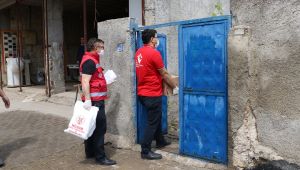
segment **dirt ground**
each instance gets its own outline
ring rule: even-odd
[[[63,132],[67,125],[72,113],[71,100],[64,100],[64,98],[59,99],[63,101],[68,101],[68,103],[60,104],[47,101],[43,94],[44,90],[41,88],[39,89],[25,88],[23,93],[19,93],[17,89],[4,89],[11,100],[11,108],[6,110],[1,102],[0,105],[0,157],[4,159],[6,164],[2,169],[42,170],[51,169],[55,170],[86,169],[120,169],[124,170],[139,169],[139,170],[158,169],[170,170],[177,169],[183,170],[196,169],[201,169],[195,167],[189,166],[173,161],[165,159],[153,161],[145,160],[141,160],[139,152],[125,149],[116,149],[109,143],[105,146],[107,155],[111,158],[117,161],[117,165],[109,166],[97,165],[93,159],[85,159],[83,144],[83,140]],[[70,94],[71,98],[74,95]]]
[[[63,169],[67,170],[72,169],[149,169],[196,169],[198,168],[184,166],[172,161],[165,160],[151,161],[140,159],[140,153],[134,151],[122,149],[116,149],[111,146],[111,144],[106,144],[106,151],[108,156],[118,162],[118,164],[113,166],[108,167],[100,165],[96,165],[93,159],[85,159],[82,140],[78,138],[63,132],[64,128],[66,128],[68,123],[67,119],[56,116],[41,114],[43,113],[24,111],[13,111],[0,114],[0,124],[1,128],[0,133],[0,154],[7,164],[3,169],[26,169],[30,170],[53,169]]]

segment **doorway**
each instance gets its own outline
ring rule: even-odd
[[[141,31],[145,29],[156,29],[159,34],[165,34],[167,41],[166,48],[162,53],[166,51],[168,71],[172,74],[179,73],[179,96],[168,96],[168,103],[163,106],[168,110],[172,110],[173,114],[169,111],[162,124],[168,124],[166,137],[174,143],[163,149],[165,151],[189,156],[226,164],[227,162],[227,66],[227,37],[230,24],[230,16],[224,16],[220,17],[215,17],[155,25],[140,27],[135,26],[133,35],[136,42],[136,50],[139,46]],[[136,121],[137,127],[137,143],[141,142],[143,138],[144,125],[146,121],[145,110],[140,105],[137,99]],[[163,111],[163,118],[165,113]]]

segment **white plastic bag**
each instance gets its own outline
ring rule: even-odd
[[[108,85],[116,81],[117,76],[116,75],[113,71],[114,70],[107,70],[104,75],[106,82]]]
[[[99,108],[97,107],[92,106],[90,110],[87,110],[83,108],[83,102],[81,101],[77,101],[74,107],[73,115],[69,123],[69,124],[68,128],[64,130],[64,132],[69,133],[73,135],[77,136],[85,140],[89,138],[93,133],[95,129],[96,125],[96,119]]]

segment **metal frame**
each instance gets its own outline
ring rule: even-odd
[[[137,34],[136,36],[136,31],[133,30],[138,27],[138,26],[134,18],[130,18],[129,29],[130,27],[130,39],[131,53],[132,59],[131,59],[133,64],[132,65],[132,69],[135,70],[135,60],[134,60],[136,48],[137,48],[136,40]],[[133,87],[133,97],[132,108],[134,108],[133,111],[135,122],[134,120],[135,131],[136,129],[135,134],[137,134],[137,127],[138,123],[137,125],[138,120],[137,113],[137,104],[136,97],[137,99],[136,90],[136,73],[137,72],[133,71],[132,79],[131,83],[132,81],[131,87]],[[135,140],[137,144],[137,135],[136,136],[136,138]]]
[[[17,41],[18,49],[17,47],[18,63],[19,79],[19,91],[22,92],[22,73],[20,68],[21,66],[21,58],[23,58],[23,52],[22,48],[23,48],[22,42],[21,29],[21,23],[19,22],[23,22],[19,19],[21,19],[20,12],[19,10],[16,10],[17,22]],[[19,1],[16,1],[16,9],[20,9],[20,5]]]
[[[211,18],[212,17],[206,18],[197,19],[189,20],[179,21],[171,22],[160,24],[153,25],[147,26],[138,27],[138,25],[136,24],[131,25],[130,30],[134,32],[141,31],[147,29],[154,29],[166,27],[173,26],[185,25],[190,24],[205,23],[203,22],[215,21],[230,20],[231,23],[231,16],[229,15],[225,15],[223,16],[219,16]],[[132,19],[134,20],[133,17]]]
[[[17,36],[18,37],[18,32],[17,30],[3,29],[1,31],[0,29],[0,34],[1,38],[0,43],[1,41],[1,51],[2,49],[0,56],[1,54],[1,59],[0,64],[1,62],[0,69],[0,86],[2,90],[3,86],[3,81],[2,83],[3,79],[2,74],[5,74],[7,71],[5,67],[6,66],[5,62],[6,64],[6,59],[4,53],[3,35],[6,31],[7,32],[15,33]],[[18,42],[18,38],[17,39]]]
[[[202,23],[213,22],[218,22],[218,21],[222,22],[226,21],[227,23],[226,31],[228,32],[231,26],[231,17],[230,15],[226,15],[224,16],[220,16],[214,17],[189,20],[172,22],[147,26],[137,27],[139,26],[135,23],[135,19],[133,18],[130,19],[131,44],[132,55],[133,67],[133,71],[135,68],[134,56],[136,49],[137,45],[136,44],[136,37],[137,39],[136,33],[143,30],[148,29],[154,29],[173,26],[178,26],[178,62],[179,60],[178,68],[180,80],[179,81],[179,86],[182,87],[183,83],[183,69],[181,69],[183,65],[182,49],[180,47],[179,49],[181,42],[182,44],[182,37],[180,36],[182,32],[182,27],[184,26],[196,24],[197,25]],[[137,133],[137,127],[138,121],[137,117],[136,84],[136,75],[135,71],[134,70],[133,78],[133,95],[134,99],[133,100],[133,104],[135,119],[136,135]],[[181,119],[183,120],[182,114],[183,104],[183,92],[182,88],[179,88],[179,120]],[[226,93],[226,111],[228,111],[228,74],[227,72],[228,68],[227,59],[226,57],[225,66],[226,67],[225,74],[226,90],[225,95]],[[227,42],[226,44],[224,54],[227,54]],[[181,140],[179,140],[179,141],[179,146],[183,145]],[[228,124],[228,112],[227,113],[226,118]],[[182,124],[180,124],[180,129],[183,129]],[[180,130],[179,136],[181,136],[182,130]],[[228,144],[227,145],[227,153],[228,151]],[[227,132],[227,139],[228,137],[228,130]],[[227,164],[227,160],[226,162],[222,162],[226,164]],[[228,37],[228,33],[227,35],[226,40]],[[228,142],[228,138],[227,141]]]
[[[51,97],[51,90],[50,77],[49,60],[49,49],[47,49],[51,46],[49,46],[48,37],[48,0],[43,0],[43,9],[42,7],[43,13],[43,42],[44,58],[45,76],[45,87],[46,87],[45,91],[47,96],[50,97]]]
[[[180,87],[183,87],[184,82],[183,74],[184,76],[184,69],[180,69],[185,67],[184,64],[184,60],[182,48],[180,48],[180,44],[183,42],[182,31],[184,27],[188,27],[198,25],[207,25],[210,21],[212,24],[219,23],[224,23],[224,21],[226,26],[225,28],[225,32],[228,32],[231,26],[231,16],[220,16],[222,17],[218,17],[210,18],[200,19],[198,23],[190,22],[183,24],[179,26],[178,35],[178,49],[179,65],[178,63],[179,68],[178,67],[179,73],[179,81]],[[229,58],[225,57],[225,90],[225,94],[221,93],[214,93],[214,95],[223,96],[225,97],[225,102],[226,102],[225,106],[226,110],[226,114],[227,128],[228,126],[228,59]],[[180,121],[184,121],[183,108],[183,88],[179,88],[179,119]],[[184,127],[183,123],[180,123],[179,139],[181,138],[184,133]],[[227,152],[227,156],[228,154],[228,128],[227,130],[226,140]],[[224,55],[227,56],[227,43],[225,43],[224,51]],[[179,146],[183,146],[182,140],[179,140]],[[226,162],[216,161],[218,162],[226,164],[228,163],[228,156]],[[179,147],[179,153],[183,154],[182,153],[182,147]],[[228,38],[228,34],[225,34],[225,40],[229,39]],[[210,92],[205,92],[205,94],[208,94],[212,92]],[[202,158],[200,159],[204,159],[206,158]]]

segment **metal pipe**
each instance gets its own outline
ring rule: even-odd
[[[46,87],[46,95],[49,97],[51,97],[51,93],[50,78],[49,60],[49,54],[48,47],[49,49],[48,38],[48,17],[47,0],[43,0],[43,37],[44,43],[43,41],[44,55],[45,73],[45,77],[46,77],[45,81]]]
[[[2,58],[5,56],[1,54],[4,54],[2,52],[3,50],[1,46],[0,48],[0,54],[2,57],[0,63],[0,88],[2,89],[3,88],[2,79]],[[3,36],[1,33],[1,32],[0,30],[0,35]],[[2,38],[2,37],[1,36],[1,38]]]
[[[142,0],[142,25],[145,25],[145,0]]]
[[[84,48],[86,52],[87,50],[87,8],[86,10],[87,4],[87,0],[83,0],[83,22],[84,36]]]
[[[22,49],[21,43],[21,39],[20,22],[20,10],[19,12],[20,8],[20,5],[18,1],[16,1],[16,11],[17,15],[16,13],[17,19],[17,41],[18,47],[17,47],[18,63],[19,79],[19,91],[22,92],[22,81],[21,64],[21,47]]]
[[[223,15],[225,16],[221,16],[210,18],[212,17],[197,19],[187,20],[181,21],[177,21],[165,23],[159,24],[148,26],[144,26],[140,27],[136,26],[134,29],[134,31],[141,31],[147,29],[154,29],[168,27],[173,26],[177,26],[196,23],[212,22],[219,21],[228,20],[228,22],[231,22],[231,16],[229,15]]]

